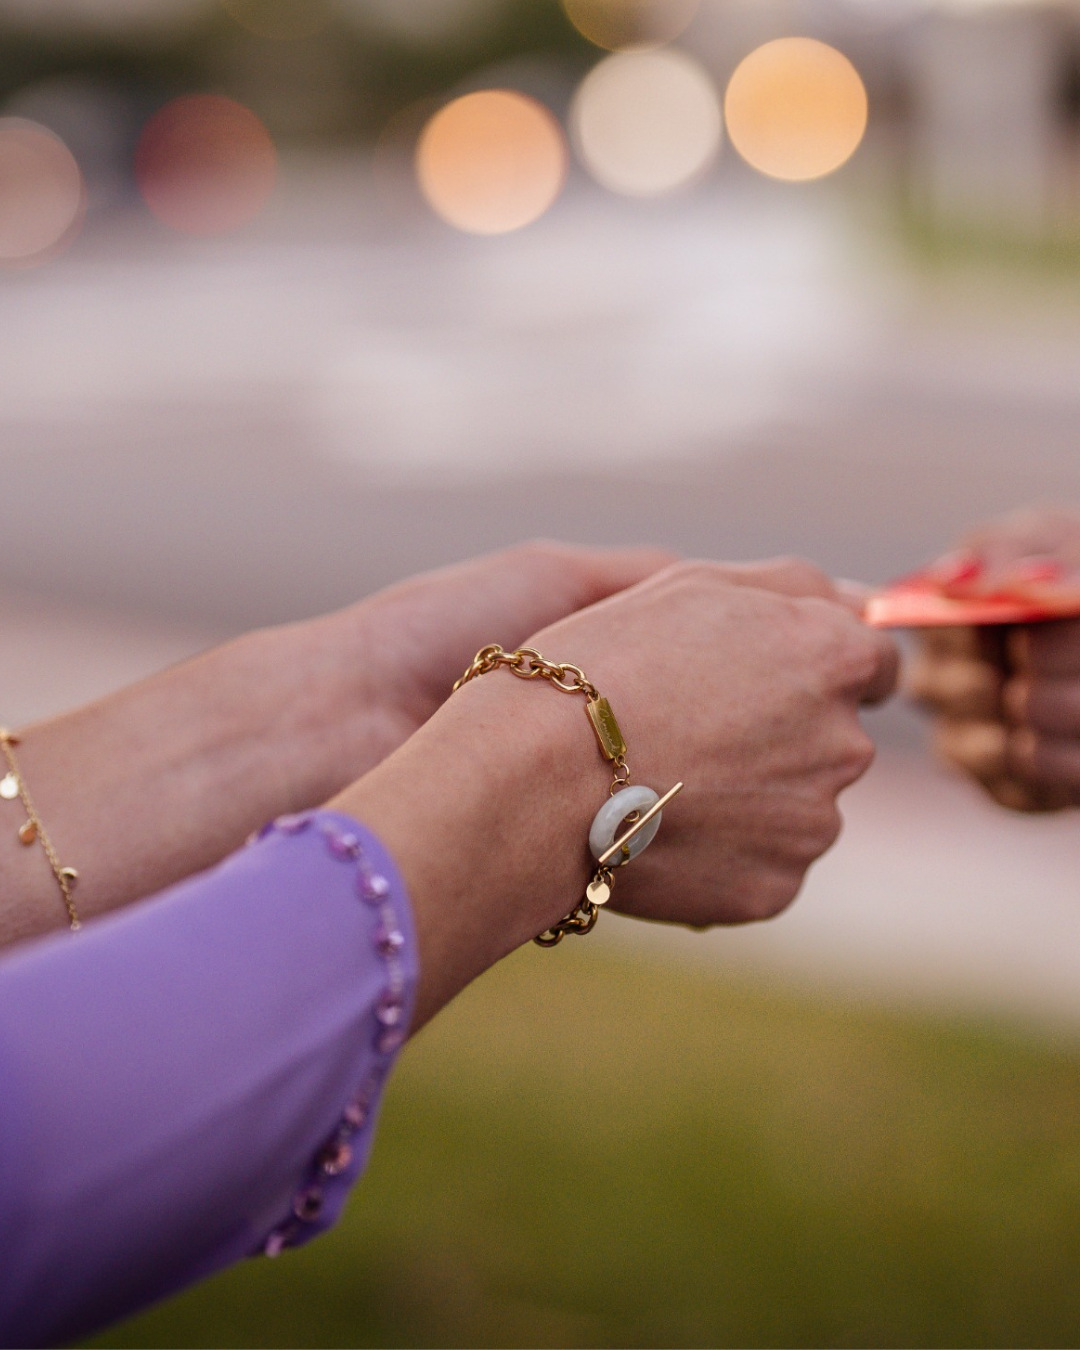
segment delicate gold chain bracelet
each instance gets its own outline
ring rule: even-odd
[[[0,726],[0,747],[9,770],[0,780],[0,800],[20,800],[27,817],[17,832],[20,843],[27,847],[40,842],[61,892],[71,931],[79,931],[81,924],[72,895],[78,880],[78,872],[73,868],[63,866],[28,791],[13,748],[19,744],[19,736]]]
[[[585,935],[595,926],[601,907],[609,900],[614,884],[614,868],[629,862],[650,844],[660,825],[662,809],[683,789],[681,781],[661,797],[648,787],[631,787],[626,744],[608,700],[602,696],[580,668],[569,663],[552,663],[531,647],[508,652],[496,643],[481,648],[462,677],[454,684],[454,692],[472,679],[501,667],[526,680],[543,679],[564,693],[585,695],[585,709],[603,755],[613,768],[608,800],[597,813],[589,833],[589,845],[598,866],[583,896],[569,915],[533,939],[539,946],[556,946],[566,934]],[[626,821],[631,825],[619,838],[615,837],[618,827]]]

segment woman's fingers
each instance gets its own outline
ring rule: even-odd
[[[1030,584],[1052,583],[1067,577],[1075,577],[1080,561],[1080,514],[1055,508],[1030,508],[989,522],[968,532],[958,548],[933,564],[930,569],[952,594],[986,594],[1013,583]]]
[[[780,557],[749,563],[716,565],[724,580],[730,583],[754,587],[798,598],[814,597],[836,601],[840,597],[837,585],[829,575],[814,564],[800,558]]]
[[[1006,758],[1011,775],[1032,788],[1065,796],[1067,802],[1080,801],[1080,738],[1049,735],[1037,732],[1027,727],[1013,728],[1008,732]]]
[[[553,581],[563,586],[567,614],[632,586],[675,562],[676,555],[666,550],[650,548],[609,549],[589,548],[537,540],[491,558],[496,567],[511,566],[531,582],[542,583],[550,587]]]
[[[909,695],[938,713],[949,718],[988,721],[1000,716],[1002,704],[1003,671],[987,662],[964,655],[931,656],[923,652],[911,662],[905,674],[905,690]]]
[[[1080,737],[1080,680],[1072,678],[1038,678],[1022,675],[1007,681],[1003,691],[1003,708],[1008,721],[1017,726],[1026,726],[1039,733],[1054,737]]]
[[[865,705],[876,705],[885,701],[895,692],[900,674],[900,659],[899,650],[894,640],[879,630],[863,629],[870,640],[868,653],[870,661],[870,667],[858,700]]]
[[[1011,670],[1036,676],[1056,678],[1073,678],[1080,681],[1080,620],[1070,619],[1027,625],[1010,630],[1007,639],[1007,659]]]
[[[941,756],[972,775],[997,801],[1019,810],[1046,810],[1080,802],[1080,619],[1018,626],[927,630],[919,635],[919,652],[904,681],[910,693],[936,714],[935,745]],[[943,585],[953,594],[988,594],[1012,585],[1028,588],[1074,586],[1080,573],[1080,513],[1037,507],[976,527],[961,541],[959,551],[942,558],[934,569]]]
[[[965,770],[985,786],[1010,775],[1007,755],[1008,730],[1001,722],[986,721],[941,719],[934,728],[934,748],[941,758]]]
[[[1080,803],[1080,736],[1038,732],[1027,726],[1011,726],[999,721],[972,721],[941,719],[935,728],[934,741],[936,752],[948,762],[964,770],[977,781],[1001,804],[1017,810],[1034,811],[1055,810]]]

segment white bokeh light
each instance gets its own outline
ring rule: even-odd
[[[23,267],[45,259],[74,236],[82,222],[87,197],[80,168],[64,142],[46,127],[22,118],[0,117],[0,265]]]
[[[584,78],[571,107],[571,127],[576,151],[587,169],[603,186],[620,193],[637,196],[662,195],[698,179],[718,155],[722,137],[722,118],[717,91],[704,67],[683,52],[671,49],[620,53],[605,58]]]

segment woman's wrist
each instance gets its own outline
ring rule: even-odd
[[[565,915],[579,898],[591,872],[586,833],[609,777],[579,703],[548,688],[495,674],[461,689],[426,725],[384,763],[329,803],[370,826],[394,856],[410,894],[420,950],[420,980],[414,1029],[429,1018],[473,978]]]
[[[365,767],[354,751],[366,737],[363,690],[352,691],[352,662],[343,660],[332,670],[328,645],[302,641],[302,626],[254,632],[72,713],[23,729],[19,755],[26,782],[62,858],[80,872],[76,903],[84,920],[150,894],[215,862],[240,845],[250,831],[277,814],[317,804]],[[23,848],[15,835],[22,818],[15,805],[0,801],[0,872],[13,883],[4,889],[11,900],[0,907],[0,944],[47,931],[66,922],[56,883],[39,849]]]

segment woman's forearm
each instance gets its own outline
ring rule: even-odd
[[[87,918],[123,905],[212,863],[242,842],[248,832],[279,812],[316,806],[375,766],[438,710],[457,675],[483,641],[521,639],[545,623],[634,583],[665,563],[664,555],[642,551],[606,552],[535,543],[422,576],[326,617],[249,635],[66,717],[26,729],[19,752],[30,789],[64,864],[80,872],[75,904]],[[58,888],[40,848],[23,849],[15,836],[23,817],[17,804],[0,800],[0,945],[61,926],[66,920]]]
[[[586,719],[583,702],[537,682],[528,686],[502,673],[465,686],[394,755],[330,803],[374,829],[397,860],[410,892],[421,958],[421,976],[413,1028],[421,1026],[476,976],[567,914],[580,899],[592,868],[586,842],[589,824],[606,795],[610,777]]]
[[[152,893],[219,860],[273,815],[320,802],[364,768],[364,753],[379,757],[379,730],[371,702],[327,668],[330,660],[314,639],[306,645],[292,640],[289,628],[253,633],[79,710],[20,731],[17,753],[25,781],[62,862],[80,873],[74,899],[81,917],[90,918]],[[16,833],[26,817],[19,800],[0,800],[0,946],[62,926],[67,921],[58,886],[41,847],[21,845]],[[285,662],[310,662],[310,679],[293,669],[285,681],[277,676]]]
[[[290,818],[218,867],[69,938],[63,935],[23,946],[0,962],[0,1345],[33,1345],[73,1339],[248,1254],[299,1244],[332,1224],[366,1160],[383,1085],[409,1023],[416,966],[408,904],[392,862],[378,841],[347,819],[322,812]]]

